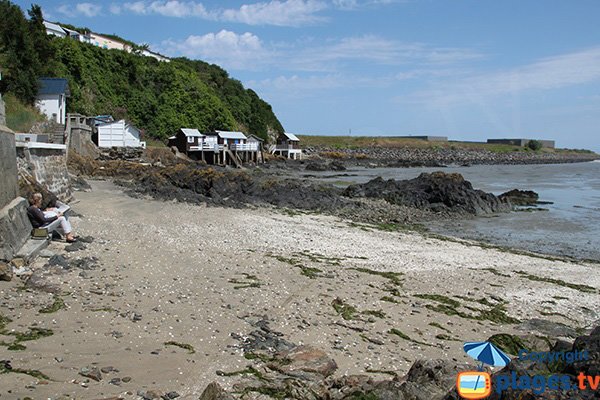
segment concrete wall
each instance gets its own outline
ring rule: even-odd
[[[526,139],[513,138],[509,139],[488,139],[486,143],[493,144],[503,144],[519,146],[524,147],[530,142],[528,141],[535,140],[533,139]],[[555,141],[551,140],[540,140],[534,139],[540,142],[543,148],[555,148]]]
[[[62,202],[69,202],[72,198],[72,194],[67,167],[66,145],[35,143],[24,143],[17,146],[17,164],[19,177],[31,181],[32,179],[57,196]]]
[[[17,175],[17,167],[14,134],[6,131],[0,125],[0,236],[0,260],[11,260],[17,253],[29,237],[32,228],[27,216],[26,211],[28,204],[26,200],[17,196],[18,192]]]
[[[5,104],[0,94],[0,126],[2,126],[6,125],[5,112]]]
[[[16,156],[15,143],[15,139],[14,134],[0,130],[0,209],[8,204],[17,197],[18,193]]]
[[[434,142],[446,142],[448,141],[448,137],[444,136],[431,136],[425,135],[423,136],[399,136],[395,138],[399,138],[414,139]]]
[[[86,124],[86,117],[79,114],[68,114],[67,125],[66,129],[67,133],[67,139],[68,151],[74,150],[78,154],[86,157],[97,158],[99,154],[99,150],[92,140],[92,127]]]

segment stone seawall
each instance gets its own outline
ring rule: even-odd
[[[67,162],[66,149],[64,145],[36,144],[30,143],[25,145],[21,145],[17,147],[17,162],[19,178],[24,179],[28,182],[35,181],[57,196],[57,198],[64,202],[69,202],[72,198],[72,194],[67,167]]]
[[[28,205],[26,200],[18,196],[17,173],[17,167],[15,145],[15,138],[13,133],[6,131],[0,125],[0,236],[0,260],[11,260],[26,241],[32,228],[26,213],[26,209]]]
[[[416,148],[404,147],[400,148],[384,147],[368,147],[356,149],[339,149],[328,147],[314,146],[303,149],[307,155],[314,155],[337,159],[349,162],[355,161],[359,163],[375,163],[384,166],[425,166],[458,165],[465,164],[469,165],[484,164],[492,165],[497,164],[548,164],[582,162],[591,161],[599,158],[598,154],[583,152],[566,152],[561,151],[551,152],[532,152],[528,151],[510,152],[493,152],[485,149],[449,148]]]

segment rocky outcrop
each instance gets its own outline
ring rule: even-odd
[[[509,201],[513,205],[521,206],[525,206],[536,205],[539,199],[539,195],[534,191],[514,189],[498,196],[500,199]]]
[[[510,204],[492,194],[474,189],[469,181],[465,180],[462,175],[454,173],[435,172],[433,173],[423,173],[414,179],[399,181],[390,179],[386,181],[379,177],[364,184],[351,185],[342,193],[346,196],[353,198],[357,197],[380,198],[394,204],[442,212],[446,211],[478,215],[510,211]]]

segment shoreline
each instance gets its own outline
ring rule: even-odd
[[[32,269],[46,272],[40,280],[58,286],[61,294],[52,295],[31,287],[19,291],[19,280],[1,287],[2,313],[13,320],[7,329],[21,331],[34,327],[53,329],[54,335],[25,343],[26,351],[5,351],[15,367],[39,370],[52,379],[47,381],[16,373],[0,375],[2,391],[10,396],[50,397],[68,394],[87,398],[115,396],[133,400],[139,390],[177,391],[183,399],[197,398],[212,380],[228,388],[241,377],[219,376],[216,371],[237,372],[250,364],[232,334],[247,335],[255,321],[268,315],[271,327],[293,343],[309,344],[328,352],[340,367],[334,376],[363,373],[368,369],[405,373],[414,360],[438,358],[470,362],[462,351],[461,340],[484,340],[496,333],[524,334],[516,320],[545,319],[555,326],[591,327],[600,315],[599,294],[585,287],[600,287],[596,265],[535,258],[426,237],[411,232],[386,232],[357,226],[333,216],[306,214],[289,215],[262,207],[224,208],[130,197],[110,181],[92,181],[92,192],[79,192],[73,208],[80,216],[72,219],[78,233],[95,239],[81,250],[65,254],[69,261],[96,256],[95,266],[88,269],[44,267],[48,259],[40,259]],[[78,375],[82,368],[97,366],[108,371],[99,382]],[[356,310],[355,318],[344,319],[331,304],[338,298]],[[444,314],[439,306],[450,300],[457,301],[464,317]],[[497,321],[470,319],[470,315],[498,306]],[[37,311],[51,304],[58,295],[66,307],[48,315]],[[52,242],[51,251],[64,255],[64,243]],[[175,346],[166,346],[167,341],[191,346],[194,352]],[[410,340],[388,334],[393,328],[405,334]],[[493,307],[477,302],[483,296]],[[118,386],[109,382],[117,377],[122,381]],[[482,286],[482,277],[495,285]]]

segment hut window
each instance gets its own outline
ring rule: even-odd
[[[188,143],[194,143],[194,138],[191,136],[190,135],[187,139]]]

